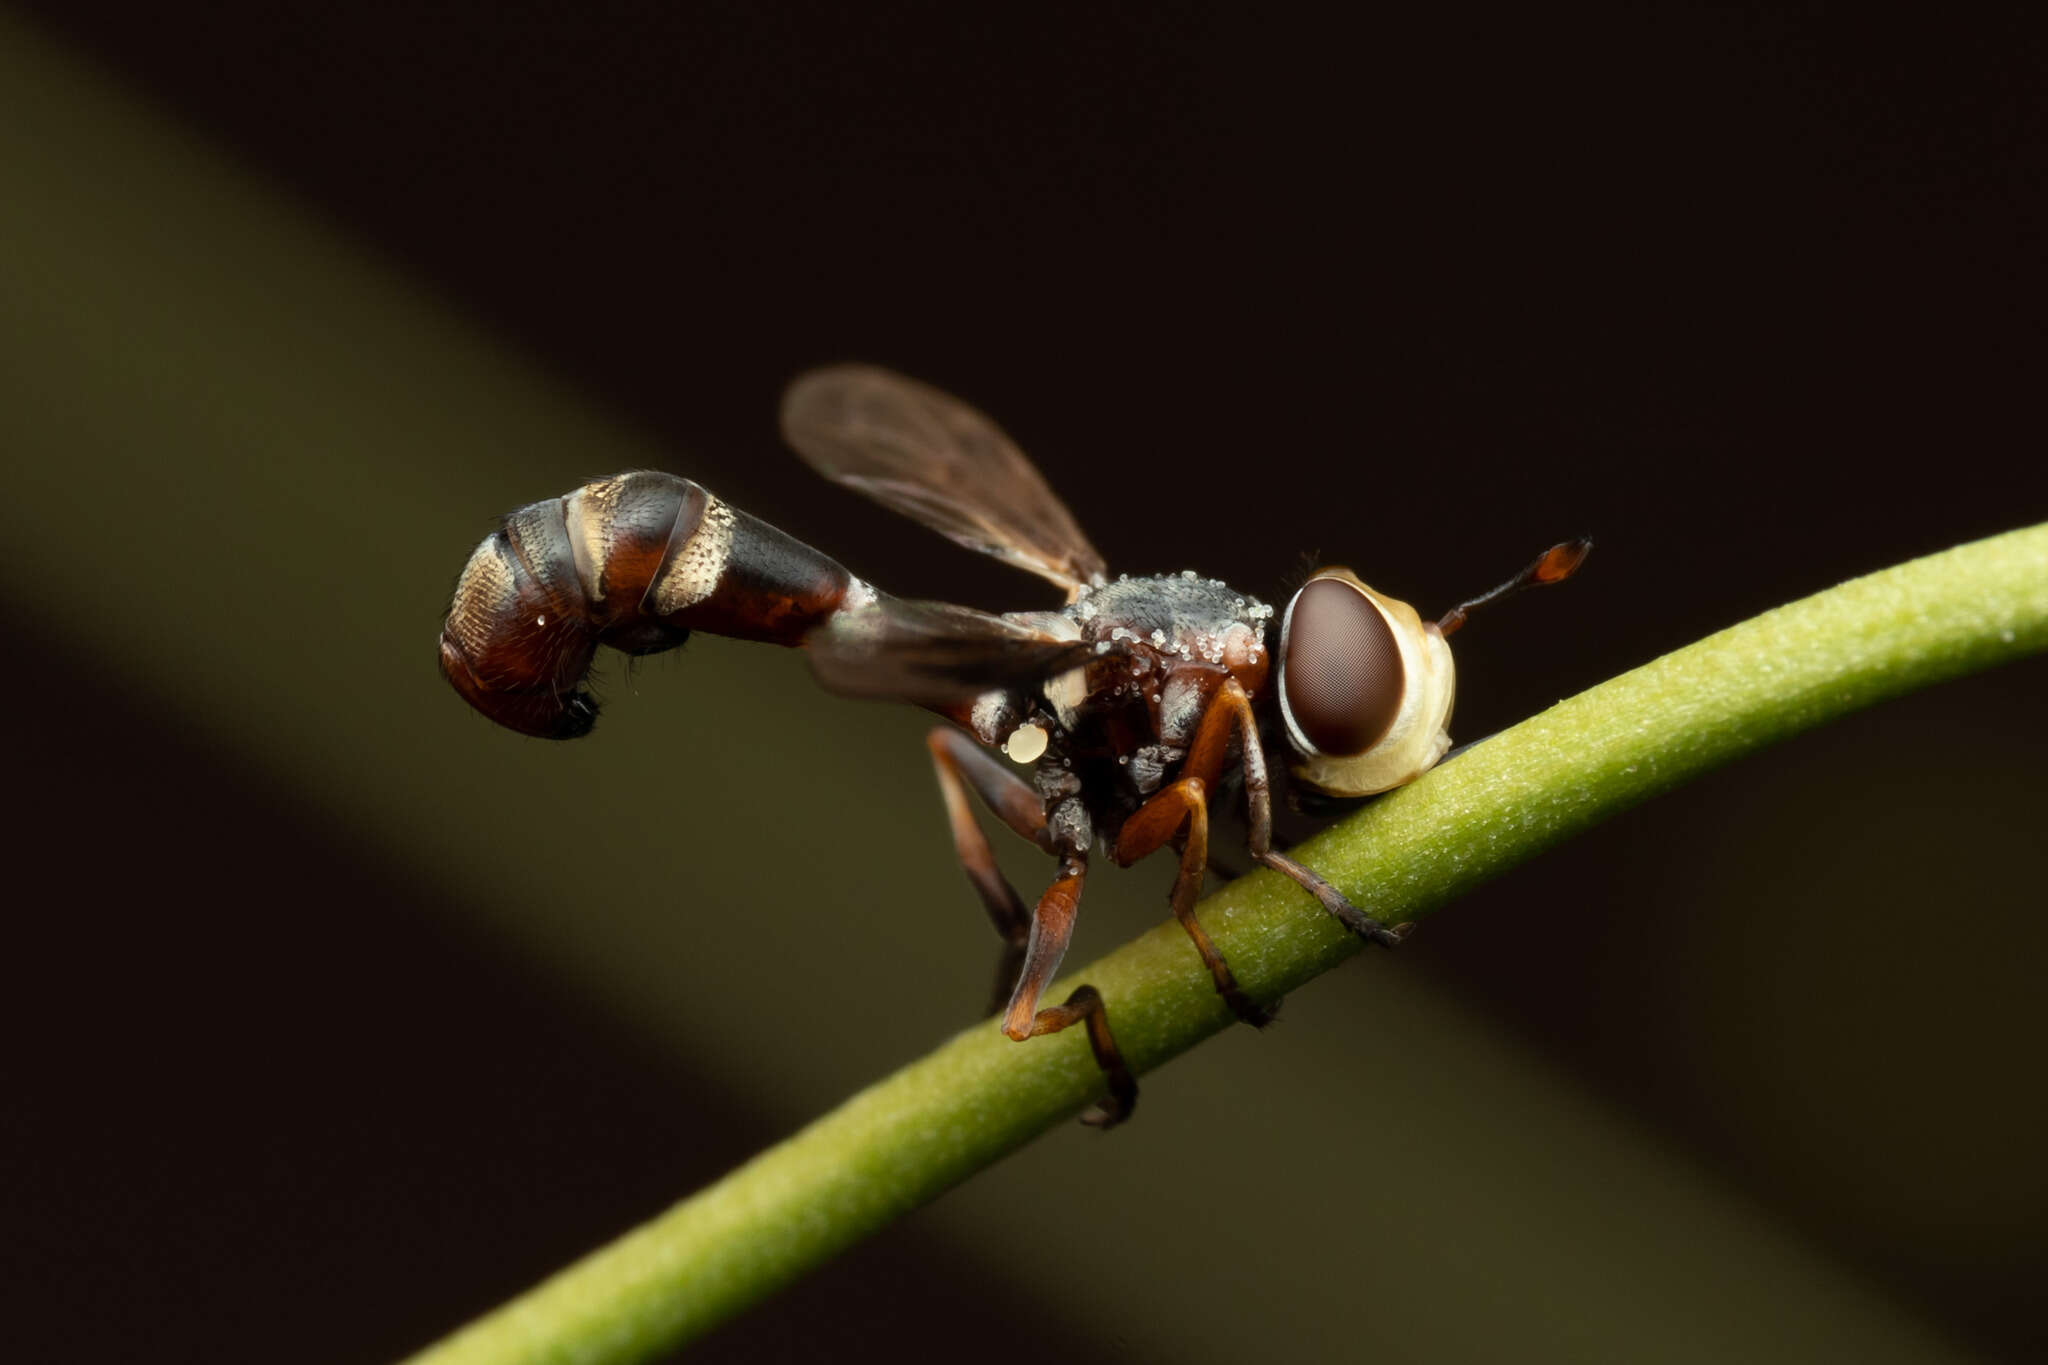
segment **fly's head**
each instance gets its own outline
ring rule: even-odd
[[[1321,569],[1296,592],[1282,616],[1277,657],[1279,706],[1295,776],[1317,790],[1335,796],[1365,796],[1406,784],[1434,766],[1451,745],[1447,727],[1455,694],[1455,674],[1449,647],[1436,623],[1423,621],[1411,605],[1374,591],[1347,568]]]

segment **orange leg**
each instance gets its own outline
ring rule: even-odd
[[[967,798],[970,788],[1009,828],[1042,847],[1049,847],[1045,804],[1036,791],[960,731],[942,726],[929,731],[928,738],[958,856],[1006,945],[998,964],[993,1008],[1003,1008],[1005,1035],[1020,1041],[1083,1023],[1109,1091],[1108,1099],[1083,1115],[1083,1122],[1106,1129],[1128,1117],[1136,1103],[1137,1085],[1115,1044],[1101,997],[1093,986],[1079,986],[1063,1004],[1041,1010],[1036,1007],[1069,947],[1086,870],[1085,858],[1073,853],[1062,858],[1059,876],[1030,912],[1001,872]]]
[[[1032,1036],[1059,1031],[1085,1020],[1091,1049],[1108,1085],[1109,1097],[1083,1114],[1082,1123],[1107,1129],[1130,1117],[1137,1099],[1137,1084],[1123,1061],[1110,1032],[1106,1008],[1093,986],[1081,985],[1060,1005],[1037,1012],[1032,1024]]]
[[[1386,947],[1397,946],[1409,933],[1410,925],[1389,927],[1359,910],[1321,876],[1271,848],[1270,786],[1255,717],[1247,694],[1234,678],[1223,683],[1200,721],[1182,773],[1213,784],[1225,760],[1232,731],[1236,731],[1242,748],[1247,805],[1249,850],[1257,861],[1286,875],[1313,894],[1326,911],[1357,935]]]
[[[1004,1015],[1003,1033],[1017,1041],[1061,1031],[1078,1023],[1086,1023],[1091,1048],[1110,1092],[1106,1100],[1083,1115],[1082,1122],[1107,1129],[1128,1117],[1136,1102],[1137,1086],[1114,1041],[1104,1003],[1094,987],[1082,984],[1060,1005],[1039,1009],[1038,1002],[1069,946],[1087,862],[1076,853],[1063,856],[1059,876],[1042,897],[1031,920],[1028,946],[1023,969]]]
[[[1180,868],[1170,898],[1171,908],[1210,971],[1217,990],[1241,1020],[1262,1028],[1273,1016],[1243,993],[1228,965],[1194,914],[1194,905],[1199,898],[1207,862],[1208,820],[1205,783],[1201,777],[1184,777],[1157,792],[1122,824],[1114,854],[1120,865],[1128,865],[1182,836]]]
[[[1059,1023],[1038,1028],[1038,1001],[1054,976],[1069,946],[1087,868],[1085,860],[1073,854],[1062,858],[1059,875],[1040,900],[1029,922],[1029,932],[1022,969],[1004,1014],[1003,1033],[1017,1041],[1065,1027]]]
[[[1031,920],[1030,912],[1000,870],[968,800],[970,787],[1005,824],[1032,842],[1043,845],[1046,821],[1043,803],[1035,790],[961,731],[942,726],[933,729],[927,737],[945,804],[956,851],[971,884],[975,887],[1005,948],[1000,952],[989,1010],[999,1009],[1010,994],[1022,966]]]

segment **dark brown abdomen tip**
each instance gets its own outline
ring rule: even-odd
[[[494,722],[525,735],[544,739],[565,740],[586,736],[594,726],[599,707],[592,693],[578,687],[562,693],[551,689],[490,690],[477,677],[454,640],[444,630],[439,647],[440,669],[446,679],[473,707]]]

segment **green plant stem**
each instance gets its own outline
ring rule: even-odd
[[[1297,848],[1295,855],[1387,922],[1411,921],[1572,833],[1754,749],[1887,697],[2048,648],[2048,524],[1981,541],[1868,576],[1771,611],[1587,691],[1495,737]],[[1072,1115],[1097,1097],[1100,1079],[1079,1029],[1017,1045],[983,1021],[729,1175],[414,1358],[423,1363],[637,1362],[687,1341]],[[1138,1072],[1151,1069],[1233,1022],[1180,929],[1169,922],[1076,972],[1049,993],[1054,1000],[1085,979],[1104,993],[1122,1050]],[[1255,998],[1279,997],[1354,953],[1360,945],[1287,879],[1258,871],[1204,901],[1201,918]]]

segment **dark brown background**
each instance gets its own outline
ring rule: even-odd
[[[2044,42],[2028,5],[1895,24],[1867,13],[1462,8],[1440,17],[1266,10],[588,4],[538,18],[487,5],[122,7],[85,2],[0,12],[0,378],[12,787],[9,1097],[0,1109],[10,1334],[39,1358],[379,1360],[415,1347],[707,1179],[970,1019],[989,959],[979,914],[951,866],[912,716],[816,699],[791,658],[710,642],[611,682],[608,720],[575,751],[506,737],[465,715],[429,663],[441,596],[494,513],[634,462],[684,471],[896,591],[1016,608],[1046,595],[806,476],[772,439],[776,391],[806,364],[876,359],[961,392],[1005,421],[1122,570],[1201,568],[1271,596],[1315,554],[1434,610],[1582,529],[1601,543],[1584,579],[1461,636],[1460,738],[1474,737],[1710,630],[1839,579],[2043,517]],[[1410,947],[1304,991],[1277,1031],[1225,1038],[1149,1081],[1143,1121],[1116,1136],[1059,1135],[720,1332],[703,1358],[1200,1358],[1720,1357],[2038,1358],[2048,1245],[2039,914],[2048,674],[2038,660],[1855,717],[1617,821],[1435,919]],[[1092,888],[1079,961],[1157,918],[1168,874],[1151,866]]]

